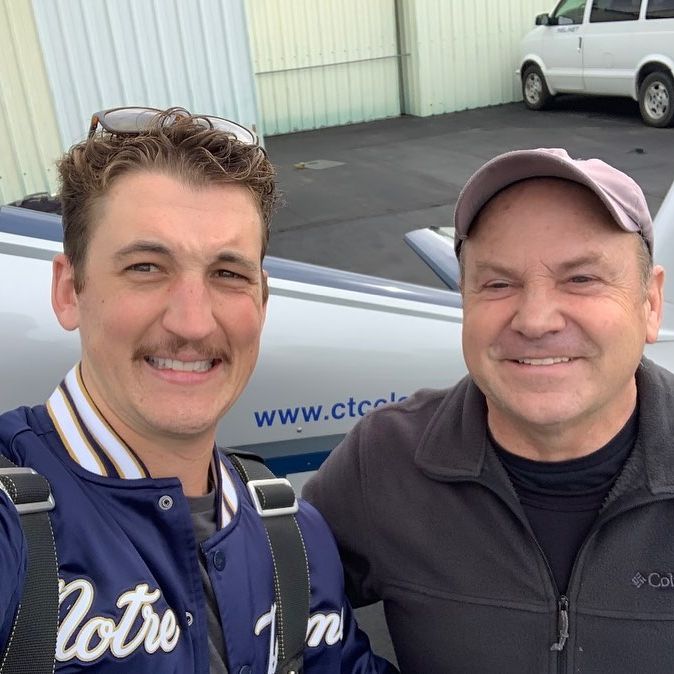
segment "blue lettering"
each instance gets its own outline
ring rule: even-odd
[[[288,423],[296,423],[299,413],[299,408],[288,408],[284,410],[278,409],[277,412],[282,425],[286,425]]]
[[[267,411],[266,409],[261,412],[254,411],[254,415],[255,419],[258,428],[265,426],[271,426],[274,422],[276,410]]]
[[[254,411],[253,414],[257,428],[270,427],[277,423],[282,425],[295,424],[302,421],[306,423],[333,419],[340,420],[346,417],[355,418],[364,416],[370,408],[376,408],[392,402],[400,402],[408,398],[391,391],[388,398],[381,397],[374,400],[366,399],[355,400],[351,395],[346,402],[336,402],[329,409],[329,415],[323,404],[315,404],[303,406]]]
[[[315,421],[319,420],[322,409],[322,405],[314,406],[302,407],[302,414],[305,422]]]

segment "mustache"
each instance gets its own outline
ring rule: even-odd
[[[144,360],[146,356],[159,353],[165,358],[179,359],[179,354],[183,354],[188,351],[202,360],[220,360],[224,362],[229,362],[229,354],[220,347],[215,347],[205,342],[199,341],[191,341],[176,336],[167,338],[157,342],[140,344],[133,352],[133,360]]]

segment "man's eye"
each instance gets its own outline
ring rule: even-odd
[[[245,279],[245,277],[238,273],[227,269],[220,269],[215,272],[216,277],[223,279]]]
[[[588,283],[594,280],[593,278],[585,275],[577,275],[572,277],[571,276],[570,282],[574,284],[583,284]]]
[[[502,280],[494,281],[485,284],[485,288],[489,290],[496,290],[505,289],[510,287],[510,283],[506,281]]]
[[[156,264],[150,263],[135,263],[137,264],[130,265],[127,269],[130,271],[145,273],[149,273],[158,271],[159,269]]]

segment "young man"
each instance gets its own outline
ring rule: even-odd
[[[401,671],[434,674],[449,672],[545,673],[602,672],[665,674],[674,670],[673,566],[674,562],[674,462],[672,458],[674,376],[643,358],[644,345],[657,339],[662,307],[663,270],[652,265],[653,231],[643,191],[625,174],[597,159],[574,160],[562,149],[512,151],[487,163],[466,183],[455,210],[456,248],[462,269],[463,345],[469,376],[447,391],[421,391],[404,402],[370,413],[331,455],[305,493],[332,525],[342,552],[350,595],[356,606],[382,599]]]
[[[50,515],[58,564],[59,624],[55,646],[56,672],[208,673],[387,672],[390,666],[372,655],[343,595],[343,579],[336,547],[324,522],[312,507],[300,502],[291,524],[300,549],[271,550],[284,534],[261,515],[229,458],[214,446],[216,424],[241,394],[255,366],[269,289],[262,266],[276,194],[273,168],[249,130],[216,117],[194,117],[183,110],[132,109],[109,110],[94,116],[89,139],[73,147],[59,163],[65,250],[53,262],[52,305],[63,328],[81,331],[82,357],[42,406],[22,408],[0,415],[0,452],[18,465],[32,468],[48,479],[56,505]],[[20,614],[27,552],[19,516],[4,492],[0,492],[0,645],[12,648],[14,618]],[[302,596],[278,594],[284,567],[299,568],[310,588],[306,645],[288,653],[282,627],[303,616]]]

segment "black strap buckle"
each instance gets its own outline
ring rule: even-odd
[[[253,479],[247,482],[247,487],[256,510],[261,517],[272,517],[297,513],[299,508],[295,493],[289,481],[284,478]]]
[[[0,468],[0,487],[9,497],[14,504],[19,514],[25,514],[51,511],[56,505],[48,482],[33,469],[25,467],[16,467],[14,468]]]

